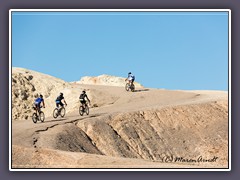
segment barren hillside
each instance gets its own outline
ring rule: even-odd
[[[97,107],[113,103],[117,98],[119,98],[110,93],[108,97],[108,92],[101,91],[96,88],[90,90],[83,85],[76,85],[76,83],[72,83],[66,82],[60,79],[44,74],[30,70],[22,68],[17,68],[13,67],[12,70],[12,120],[31,120],[31,116],[33,112],[32,105],[37,95],[42,94],[44,98],[46,106],[46,109],[44,109],[45,114],[47,117],[52,116],[53,109],[55,108],[55,100],[61,91],[63,93],[68,105],[66,110],[69,112],[73,112],[78,108],[79,104],[79,96],[82,90],[86,90],[88,95],[91,100],[91,104],[93,107]],[[104,75],[104,80],[102,85],[108,84],[109,85],[115,85],[115,82],[118,82],[118,85],[125,85],[125,81],[119,81],[119,79],[122,80],[122,78]],[[87,81],[84,77],[85,80],[84,83],[92,84],[92,80]],[[100,85],[100,83],[97,84]]]
[[[12,121],[12,168],[19,168],[136,168],[228,168],[228,92],[218,91],[178,91],[138,87],[135,92],[125,92],[124,87],[84,83],[67,83],[59,79],[29,70],[13,68],[12,103],[13,111],[12,118],[19,121]],[[46,101],[46,109],[42,109],[48,116],[44,122],[35,124],[31,120],[30,108],[26,106],[33,101],[34,92],[44,94]],[[60,91],[64,93],[68,104],[66,117],[54,119],[50,116],[55,105],[52,101]],[[80,116],[78,112],[79,103],[78,96],[82,89],[86,89],[92,102],[89,115]]]

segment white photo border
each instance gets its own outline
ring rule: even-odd
[[[9,171],[231,171],[231,9],[10,9],[9,12]],[[19,168],[12,168],[12,93],[11,95],[12,89],[12,31],[12,12],[228,12],[228,125],[229,129],[228,134],[228,168],[188,168],[190,169],[182,168],[168,168],[170,169],[162,168],[130,168],[132,169],[124,168],[125,169],[117,168],[100,168],[102,169],[94,168],[28,168],[23,169]]]

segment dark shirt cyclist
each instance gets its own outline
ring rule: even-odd
[[[90,105],[90,101],[87,95],[85,89],[84,91],[83,89],[82,94],[80,94],[79,99],[82,105],[84,105],[84,109],[86,106],[86,102],[85,97],[89,103]]]
[[[67,107],[67,104],[63,96],[63,93],[59,93],[61,94],[57,97],[56,102],[56,107],[59,108],[59,104],[62,108],[64,105],[62,102],[62,99]]]

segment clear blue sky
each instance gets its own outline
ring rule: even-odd
[[[12,12],[12,66],[25,68],[48,74],[67,81],[76,81],[85,76],[97,76],[103,74],[125,77],[130,70],[136,77],[136,81],[142,84],[146,87],[155,88],[193,90],[228,90],[228,12]]]

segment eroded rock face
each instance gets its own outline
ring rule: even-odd
[[[113,94],[113,95],[100,89],[100,90],[92,88],[91,89],[84,87],[84,83],[79,85],[74,83],[69,83],[57,78],[44,74],[22,68],[17,68],[13,67],[12,70],[12,120],[30,120],[33,112],[32,105],[35,98],[40,94],[42,94],[44,98],[46,108],[41,110],[45,111],[44,112],[46,117],[51,117],[53,111],[56,106],[55,101],[60,92],[62,92],[66,101],[68,105],[66,108],[67,113],[78,111],[79,105],[79,96],[83,89],[86,91],[88,96],[91,101],[91,107],[95,108],[114,103],[119,97]],[[103,83],[103,85],[111,83],[113,80],[113,84],[119,84],[119,82],[124,82],[123,78],[113,77],[103,75],[95,78],[99,80],[97,82]],[[91,84],[92,81],[85,81]]]
[[[67,111],[71,111],[78,110],[79,105],[78,98],[82,88],[86,89],[89,96],[95,109],[91,108],[91,112],[89,116],[81,116],[74,114],[58,121],[50,118],[39,126],[27,122],[15,123],[13,137],[14,146],[13,153],[13,161],[15,165],[29,167],[45,167],[50,164],[55,168],[59,164],[63,167],[74,164],[76,167],[88,164],[87,160],[83,162],[82,153],[87,153],[93,155],[91,166],[96,167],[97,162],[100,166],[105,162],[104,158],[109,159],[109,166],[114,167],[115,160],[110,159],[121,158],[118,162],[123,162],[122,158],[127,158],[143,160],[150,162],[164,162],[168,158],[173,158],[178,161],[173,163],[182,167],[185,163],[191,167],[194,165],[201,167],[228,167],[228,104],[227,93],[213,92],[189,92],[161,90],[142,90],[135,93],[127,92],[121,87],[99,86],[88,86],[72,83],[68,83],[56,78],[29,70],[18,68],[13,68],[12,81],[12,120],[22,120],[31,118],[32,111],[31,106],[36,95],[40,93],[44,95],[46,109],[43,109],[46,116],[52,116],[52,112],[55,106],[55,99],[60,92],[63,92],[68,104]],[[208,163],[198,162],[181,162],[185,160],[210,159],[217,158],[217,162]],[[52,160],[52,154],[57,155]],[[27,146],[28,148],[21,147],[17,145]],[[140,166],[142,162],[134,165]],[[126,168],[126,162],[122,165]],[[21,130],[26,127],[27,131]],[[40,152],[42,157],[38,157]]]
[[[193,105],[186,105],[153,110],[149,110],[129,113],[121,113],[111,117],[107,117],[104,120],[84,121],[77,124],[91,139],[96,145],[98,149],[106,155],[111,156],[135,158],[140,158],[150,160],[164,161],[164,158],[169,157],[191,159],[196,159],[201,156],[206,159],[210,159],[214,157],[218,157],[218,162],[222,164],[227,164],[228,160],[228,132],[228,110],[226,106],[227,102],[221,101],[220,102],[216,102]]]
[[[31,106],[34,100],[34,99],[37,95],[36,89],[34,85],[32,84],[31,79],[32,81],[32,76],[27,76],[21,73],[14,73],[12,76],[12,117],[14,120],[19,119],[28,119],[31,115],[32,111]]]
[[[216,165],[227,166],[228,160],[228,115],[227,102],[220,101],[199,104],[193,105],[182,105],[152,110],[145,110],[126,113],[119,113],[115,115],[108,115],[79,121],[74,124],[56,126],[46,131],[42,131],[39,136],[36,146],[42,148],[55,149],[74,152],[84,152],[92,154],[101,154],[110,157],[117,157],[134,158],[161,162],[165,163],[166,159],[172,158],[177,163],[188,160],[196,161],[200,158],[205,159],[211,159],[215,157],[217,161],[207,164]],[[204,162],[191,162],[194,164],[204,164]]]
[[[94,77],[86,76],[81,78],[80,81],[79,81],[75,83],[84,84],[98,85],[115,86],[119,86],[124,87],[126,83],[125,80],[126,78],[119,77],[107,75],[99,75],[101,76]],[[140,86],[141,88],[143,87],[140,83],[136,82],[133,83],[136,85],[134,86],[139,88]]]
[[[44,98],[46,107],[49,107],[43,110],[46,116],[50,116],[55,106],[55,100],[60,91],[65,92],[70,94],[72,93],[67,91],[72,88],[70,84],[65,82],[62,80],[51,76],[21,68],[12,68],[12,120],[27,120],[31,118],[33,111],[32,106],[34,99],[38,97],[39,94],[42,94]]]

